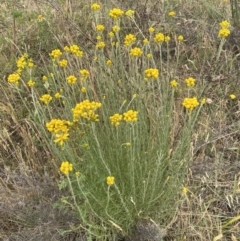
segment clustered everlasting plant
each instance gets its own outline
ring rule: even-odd
[[[125,13],[122,9],[116,8],[109,10],[109,20],[112,24],[105,25],[99,22],[102,6],[96,2],[89,7],[92,11],[93,18],[96,26],[94,30],[96,43],[87,55],[83,52],[81,46],[74,44],[55,49],[49,54],[49,65],[41,79],[37,74],[37,67],[26,53],[17,60],[17,70],[8,76],[8,80],[20,95],[26,89],[31,93],[32,103],[25,103],[33,119],[42,130],[45,144],[50,146],[58,161],[59,171],[63,175],[59,187],[69,187],[69,196],[63,197],[61,204],[76,212],[80,222],[80,227],[86,230],[90,236],[102,240],[102,236],[115,237],[120,232],[125,236],[139,220],[152,219],[159,223],[164,224],[171,218],[176,206],[175,197],[182,191],[183,183],[191,156],[191,150],[192,132],[206,99],[200,100],[200,95],[195,87],[197,82],[195,78],[188,76],[184,80],[177,79],[179,51],[176,51],[175,62],[171,63],[168,51],[167,61],[163,60],[161,53],[164,48],[168,48],[169,43],[176,40],[177,50],[184,44],[184,38],[181,34],[173,36],[167,33],[157,32],[151,25],[148,30],[148,36],[122,29],[121,22],[134,21],[134,10],[128,9]],[[228,21],[223,21],[220,25],[219,38],[226,38],[230,33]],[[183,120],[183,124],[176,136],[176,115]],[[177,113],[175,103],[177,94],[181,99],[182,109]],[[166,71],[172,63],[175,75]],[[160,59],[153,50],[157,48],[160,52]],[[174,17],[176,13],[171,10],[168,17]],[[108,53],[103,52],[107,47]]]

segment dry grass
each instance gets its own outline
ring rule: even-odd
[[[209,1],[190,1],[180,4],[173,0],[171,5],[166,4],[166,9],[162,8],[163,1],[151,1],[141,4],[131,0],[127,3],[123,1],[117,5],[126,9],[130,7],[136,9],[136,18],[144,33],[150,24],[171,32],[175,31],[185,36],[185,48],[181,55],[182,64],[179,74],[183,76],[194,76],[204,84],[203,95],[213,102],[207,105],[200,121],[194,137],[193,146],[193,158],[186,184],[188,191],[186,196],[179,197],[179,207],[167,228],[168,232],[165,240],[209,241],[210,240],[235,241],[240,239],[240,219],[229,223],[234,217],[240,217],[240,120],[240,99],[233,102],[229,98],[229,94],[233,92],[240,98],[239,43],[238,26],[234,26],[235,30],[226,45],[220,61],[215,62],[215,56],[220,41],[216,40],[218,22],[227,16],[231,19],[229,6],[217,7]],[[19,104],[19,100],[11,93],[6,82],[6,77],[12,70],[16,55],[28,49],[32,54],[37,53],[41,55],[41,59],[35,59],[39,63],[44,64],[44,58],[54,48],[69,42],[81,41],[86,51],[95,40],[91,38],[92,20],[87,14],[88,10],[85,4],[80,1],[34,1],[26,0],[23,5],[19,3],[12,6],[5,1],[1,5],[2,10],[13,9],[35,16],[39,14],[51,14],[53,20],[48,27],[48,34],[41,33],[42,39],[37,35],[34,25],[26,20],[16,19],[16,27],[13,26],[13,19],[3,11],[3,19],[1,23],[0,58],[1,73],[0,126],[0,239],[6,241],[23,240],[85,240],[83,236],[73,231],[62,236],[60,230],[70,230],[78,227],[77,221],[71,214],[58,209],[54,205],[63,194],[58,189],[57,182],[59,176],[54,159],[49,150],[47,144],[42,142],[34,123],[29,122],[23,107]],[[161,25],[170,6],[174,6],[178,14],[177,29],[173,29],[170,24]],[[175,46],[170,46],[174,57]],[[115,6],[115,1],[111,1],[110,7]],[[127,29],[134,26],[126,26]]]

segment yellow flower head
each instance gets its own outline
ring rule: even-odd
[[[114,32],[118,32],[120,29],[121,28],[117,25],[114,25],[112,28],[113,33]],[[115,36],[114,35],[114,33],[111,34],[113,36],[109,36],[111,37]],[[108,34],[110,35],[110,33]]]
[[[176,86],[177,88],[178,84],[176,80],[172,80],[170,83],[171,87],[175,88]]]
[[[44,19],[43,15],[39,14],[41,15],[38,15],[38,22],[42,22]]]
[[[204,105],[206,102],[206,98],[204,98],[201,100],[201,104]]]
[[[118,126],[119,126],[122,119],[122,115],[117,113],[115,114],[114,115],[109,117],[111,124],[117,127]]]
[[[154,42],[159,43],[160,43],[164,42],[165,38],[163,33],[157,33],[154,38]]]
[[[165,37],[164,41],[168,43],[171,39],[170,36],[165,36]]]
[[[69,121],[62,119],[52,119],[51,121],[46,123],[46,127],[48,131],[54,134],[59,134],[64,133],[64,134],[69,132],[69,127],[72,126],[73,123],[72,123]]]
[[[76,56],[77,57],[82,57],[83,55],[83,51],[81,51],[78,45],[74,44],[70,46],[65,46],[64,49],[65,51],[70,53]]]
[[[158,69],[152,68],[148,68],[150,69],[146,69],[145,72],[145,80],[148,81],[150,79],[157,79],[159,75],[159,73]]]
[[[86,87],[82,87],[81,90],[82,93],[86,93]]]
[[[108,34],[110,38],[113,38],[114,36],[114,32],[112,31],[111,30]]]
[[[123,118],[125,122],[135,122],[137,121],[137,117],[138,113],[137,111],[130,110],[124,113],[123,114]]]
[[[141,49],[137,47],[133,48],[130,50],[130,56],[133,57],[140,57],[142,54],[143,53]]]
[[[106,180],[108,185],[110,186],[114,184],[115,180],[114,176],[108,176]]]
[[[180,42],[184,40],[184,37],[181,35],[178,36],[178,41]]]
[[[63,59],[59,61],[59,66],[63,68],[67,67],[68,61],[65,59]]]
[[[61,98],[61,94],[58,92],[56,93],[55,93],[54,97],[57,99]]]
[[[70,84],[75,84],[77,80],[77,78],[73,75],[71,75],[66,78],[66,79],[69,85]]]
[[[143,44],[146,45],[150,42],[149,41],[146,37],[143,41]]]
[[[47,94],[45,94],[41,96],[40,101],[41,101],[45,104],[48,105],[49,103],[52,99],[51,95]]]
[[[96,26],[96,30],[99,31],[104,31],[105,28],[104,25],[100,24]]]
[[[185,196],[186,195],[188,191],[189,190],[185,187],[182,188],[182,192]]]
[[[107,66],[111,66],[112,65],[112,61],[111,60],[107,60],[106,63]]]
[[[20,79],[20,75],[17,73],[12,73],[14,74],[10,74],[8,77],[8,82],[11,83],[18,85]]]
[[[236,99],[236,95],[234,94],[230,94],[230,96],[229,96],[232,100]]]
[[[195,86],[195,84],[196,80],[194,78],[190,77],[186,79],[185,78],[185,82],[187,86],[187,87],[191,87]]]
[[[227,21],[225,20],[220,23],[220,27],[223,29],[229,29],[230,27],[230,23]]]
[[[91,9],[96,11],[97,10],[98,10],[102,7],[98,4],[96,3],[94,3],[91,5]]]
[[[185,108],[191,111],[199,105],[199,103],[196,97],[192,97],[194,98],[185,98],[182,104]]]
[[[35,83],[35,81],[29,80],[27,84],[28,84],[29,87],[34,87]]]
[[[148,31],[151,33],[152,33],[156,30],[152,27],[149,27]]]
[[[102,38],[99,34],[96,38],[97,41],[100,41]]]
[[[226,28],[222,28],[224,29],[220,29],[218,33],[218,37],[223,38],[225,38],[229,36],[230,34],[230,30]]]
[[[147,57],[149,60],[152,56],[149,52],[146,57]]]
[[[129,46],[133,44],[136,40],[136,38],[133,34],[129,34],[125,36],[124,45],[125,46]]]
[[[105,43],[102,41],[101,41],[97,43],[96,46],[97,49],[103,49],[105,47]]]
[[[54,142],[60,145],[61,147],[63,145],[65,141],[69,139],[69,134],[67,133],[59,133],[61,134],[56,134],[56,138],[55,138]]]
[[[132,17],[134,15],[134,11],[132,10],[127,10],[125,14],[127,17]]]
[[[67,161],[65,161],[61,163],[61,165],[60,170],[63,174],[68,175],[70,171],[71,172],[73,169],[73,168],[72,164]]]
[[[111,11],[110,9],[109,16],[115,20],[118,20],[124,13],[125,12],[118,8],[113,8]]]
[[[27,67],[28,66],[30,68],[31,68],[35,65],[34,64],[32,59],[28,59]]]
[[[77,104],[76,105],[73,109],[72,107],[73,116],[73,120],[76,121],[81,117],[90,121],[96,121],[100,120],[97,118],[99,117],[95,112],[96,110],[102,106],[102,104],[98,102],[92,101],[91,103],[89,100],[85,100]]]
[[[174,11],[170,11],[168,14],[168,16],[173,17],[175,16],[175,12]]]
[[[80,80],[83,81],[84,81],[88,78],[90,74],[88,70],[86,69],[82,69],[80,70],[79,71],[79,72],[81,76]]]
[[[16,62],[18,70],[19,69],[24,69],[27,65],[27,60],[28,56],[26,53],[24,54],[19,58],[18,58]]]
[[[62,54],[61,50],[57,49],[54,49],[50,54],[51,58],[54,60],[60,57]]]

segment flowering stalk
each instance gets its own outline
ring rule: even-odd
[[[220,44],[218,50],[216,58],[216,61],[218,61],[220,57],[223,47],[223,46],[226,41],[226,39],[225,38],[221,38]]]

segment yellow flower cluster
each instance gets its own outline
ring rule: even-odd
[[[230,94],[230,96],[229,96],[232,100],[236,99],[236,95],[234,94]]]
[[[114,35],[113,31],[114,33],[115,31],[115,33],[119,31],[120,31],[120,27],[118,25],[114,25],[112,28],[112,32],[113,30],[112,34],[111,32],[109,33],[110,37],[113,37]],[[111,33],[111,34],[110,35],[110,33]]]
[[[24,53],[26,54],[24,54],[19,58],[18,58],[16,62],[18,70],[18,72],[22,72],[20,71],[22,70],[26,67],[32,68],[34,65],[33,60],[30,58],[28,58],[28,54]]]
[[[150,79],[157,79],[159,75],[159,73],[158,69],[152,68],[148,68],[150,69],[146,69],[145,72],[145,80],[148,81]]]
[[[108,176],[106,182],[107,180],[107,184],[110,186],[114,184],[115,180],[114,176]]]
[[[170,83],[171,87],[175,88],[176,86],[177,88],[178,84],[176,80],[172,80]]]
[[[171,39],[170,36],[165,36],[164,41],[168,43]]]
[[[80,117],[84,118],[91,121],[98,121],[99,119],[98,120],[99,115],[95,113],[95,109],[96,110],[102,106],[103,105],[99,102],[95,102],[95,101],[90,102],[89,100],[85,100],[79,103],[73,108],[72,107],[73,117],[73,121],[76,122],[79,118]]]
[[[100,41],[102,38],[99,34],[96,38],[97,41]]]
[[[18,85],[20,79],[20,75],[17,73],[12,73],[14,74],[10,74],[8,77],[8,82],[14,84]]]
[[[96,46],[97,49],[103,49],[105,47],[105,43],[102,41],[101,41],[97,43]]]
[[[227,37],[230,35],[230,30],[228,29],[220,29],[218,35],[218,37],[226,38]]]
[[[48,131],[55,134],[64,133],[68,133],[69,131],[69,127],[73,125],[72,124],[70,121],[59,119],[52,119],[50,122],[46,123],[46,127]]]
[[[52,50],[52,52],[50,54],[51,58],[54,60],[58,58],[62,55],[62,53],[60,49],[56,49]]]
[[[17,69],[15,73],[13,73],[8,76],[8,82],[13,84],[18,85],[20,80],[22,71],[26,68],[26,67],[31,68],[34,66],[33,60],[31,58],[30,59],[26,53],[24,54],[16,60]]]
[[[157,33],[154,38],[154,42],[159,43],[160,43],[164,42],[165,38],[163,33]]]
[[[178,36],[178,41],[180,42],[184,40],[184,37],[181,35]]]
[[[199,103],[196,97],[192,97],[194,98],[185,98],[182,104],[185,108],[190,110],[191,111],[199,105]]]
[[[133,48],[130,50],[130,56],[135,57],[140,57],[142,54],[143,53],[141,49],[137,47]]]
[[[149,60],[152,56],[151,54],[147,54],[146,56]]]
[[[61,96],[62,98],[61,93],[57,92],[58,93],[55,93],[54,97],[57,99],[61,98]]]
[[[71,172],[73,169],[73,168],[72,164],[67,161],[65,161],[61,163],[61,165],[60,170],[63,174],[68,175],[70,171]]]
[[[77,80],[77,78],[73,75],[71,75],[66,78],[66,79],[69,85],[70,84],[75,84]]]
[[[28,83],[27,83],[29,87],[34,87],[35,83],[35,81],[31,80],[29,80]]]
[[[220,27],[221,27],[218,33],[218,37],[223,38],[225,38],[229,36],[230,34],[230,29],[229,31],[230,25],[231,24],[227,21],[225,20],[220,23]]]
[[[148,31],[150,32],[148,33],[152,33],[156,30],[152,27],[149,27]]]
[[[114,36],[114,32],[112,31],[111,30],[108,34],[110,38],[113,38]],[[114,27],[117,25],[113,26]],[[119,27],[119,29],[120,29],[120,28]]]
[[[127,10],[125,13],[126,16],[128,17],[132,17],[134,15],[134,11],[132,10]]]
[[[126,45],[126,47],[131,45],[136,41],[136,37],[132,34],[129,34],[125,36],[124,45],[125,47]]]
[[[87,90],[86,87],[83,86],[81,89],[82,94],[83,93],[86,93]]]
[[[112,125],[117,126],[115,127],[119,126],[122,119],[122,115],[117,113],[115,114],[114,115],[109,117],[110,120]]]
[[[123,117],[124,121],[129,122],[136,122],[137,120],[137,116],[138,112],[136,111],[130,110],[128,111],[124,113],[123,112]]]
[[[115,20],[118,20],[124,13],[125,12],[118,8],[114,8],[110,10],[109,15],[109,16]]]
[[[104,25],[100,24],[96,26],[96,30],[99,31],[104,31],[105,28]]]
[[[187,86],[187,87],[191,87],[195,86],[195,82],[196,80],[194,78],[190,77],[186,79],[185,78],[185,82]]]
[[[65,59],[63,59],[59,61],[59,66],[64,68],[67,67],[68,61]]]
[[[173,17],[175,16],[175,12],[174,11],[170,11],[168,14],[168,16]]]
[[[50,122],[46,123],[46,127],[48,131],[54,134],[56,138],[55,138],[54,142],[60,144],[58,145],[63,145],[65,141],[69,139],[69,127],[73,125],[72,124],[70,121],[58,119],[52,119]]]
[[[65,51],[70,53],[76,56],[77,57],[82,57],[83,55],[83,51],[81,51],[78,45],[74,44],[73,45],[67,46],[64,47],[64,49]]]
[[[98,4],[96,3],[94,3],[91,5],[91,9],[96,11],[97,10],[98,10],[102,7]]]
[[[81,76],[80,80],[83,81],[84,81],[88,78],[90,74],[88,70],[86,69],[82,69],[80,70],[79,71],[79,72]]]
[[[111,66],[112,65],[112,61],[111,60],[107,60],[106,63],[107,66]]]
[[[229,29],[230,27],[230,23],[227,21],[225,20],[223,21],[219,24],[222,29]]]
[[[52,96],[48,94],[45,94],[40,97],[40,102],[41,100],[44,104],[48,105],[51,100],[52,100]]]
[[[143,41],[143,44],[146,45],[150,42],[149,41],[146,37]]]

